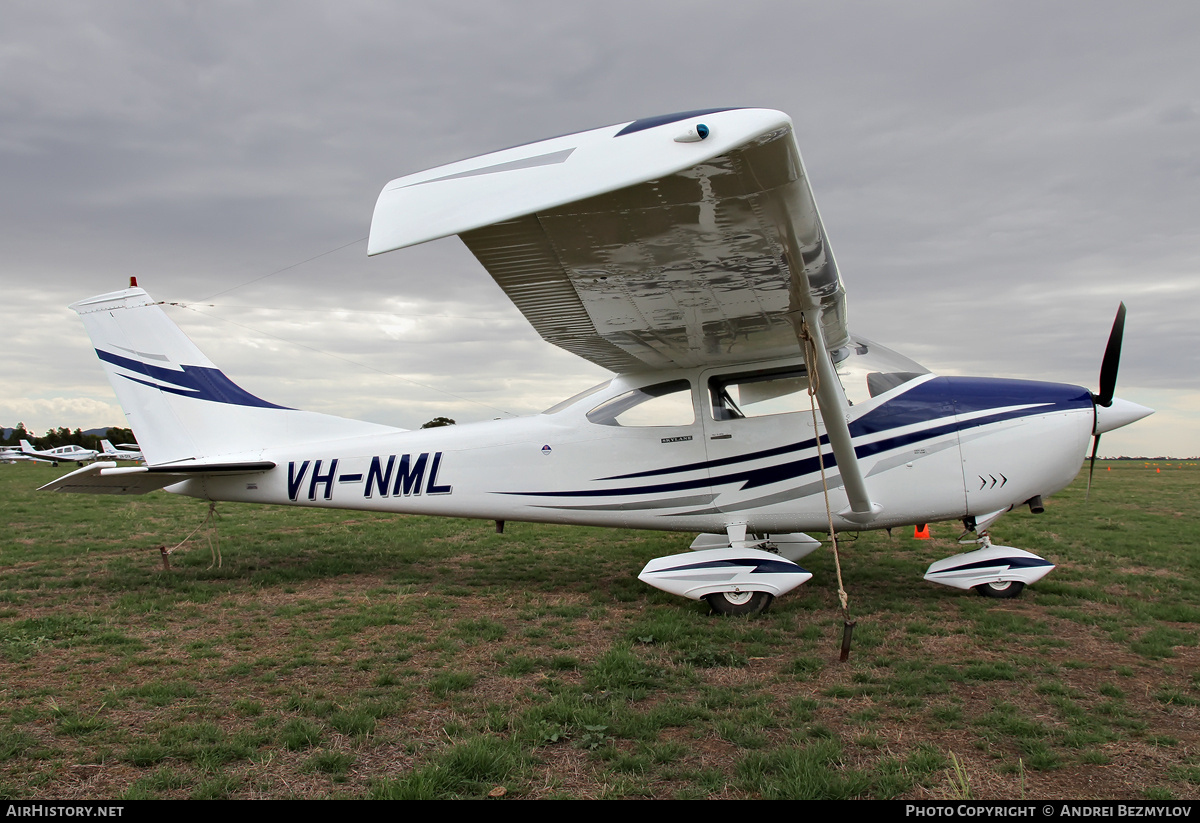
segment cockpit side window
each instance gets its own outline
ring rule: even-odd
[[[674,380],[628,391],[605,402],[588,412],[587,419],[594,424],[625,427],[682,426],[690,425],[695,422],[695,412],[692,398],[691,383],[687,380]]]
[[[802,365],[786,369],[721,375],[710,378],[709,387],[714,420],[727,420],[758,417],[809,410],[810,406],[808,395],[809,380],[806,370]]]
[[[867,374],[867,385],[870,396],[875,397],[914,379],[922,375],[921,373],[913,372],[872,372]]]

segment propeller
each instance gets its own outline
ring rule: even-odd
[[[1125,304],[1121,301],[1115,318],[1102,361],[1099,380],[1099,392],[1092,395],[1094,403],[1098,406],[1107,408],[1112,406],[1114,396],[1122,343],[1126,312]],[[1085,499],[1089,498],[1098,446],[1101,436],[1098,432],[1094,434],[1093,446],[1090,457],[1087,491]]]

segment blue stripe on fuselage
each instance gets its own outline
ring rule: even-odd
[[[1038,404],[1039,408],[1027,410],[1021,413],[1027,415],[1087,408],[1092,408],[1092,397],[1086,389],[1073,385],[1023,380],[967,377],[939,377],[920,384],[850,423],[851,435],[857,437],[955,415],[961,416],[987,410],[1022,405]]]
[[[1012,412],[1008,416],[1020,416],[1091,407],[1091,395],[1083,388],[1062,384],[989,378],[938,377],[920,384],[848,424],[851,436],[855,438],[922,423],[944,420],[945,424],[935,430],[924,430],[883,449],[874,444],[856,446],[856,453],[861,457],[942,434],[957,427],[964,429],[1007,418],[992,417],[956,424],[955,414],[968,414],[991,408],[1002,408],[1018,405],[1038,404],[1038,408]],[[730,457],[602,478],[598,480],[616,480],[658,476],[726,466],[809,450],[817,446],[817,438],[810,438],[800,442]],[[828,436],[822,435],[819,443],[828,446]]]
[[[940,377],[921,383],[848,424],[852,437],[860,437],[923,423],[939,423],[931,427],[855,446],[855,454],[861,458],[1005,420],[1092,407],[1092,397],[1086,389],[1066,384],[992,378]],[[805,476],[820,471],[818,457],[814,456],[777,465],[688,480],[632,487],[549,492],[502,492],[506,494],[545,497],[595,497],[638,494],[659,494],[742,482],[741,490],[752,489]],[[800,442],[738,456],[602,478],[597,481],[631,479],[713,469],[815,448],[815,437]],[[963,421],[955,416],[1015,406],[1027,406]],[[837,465],[833,454],[826,454],[822,458],[827,469]],[[829,440],[823,435],[820,442],[825,445]]]

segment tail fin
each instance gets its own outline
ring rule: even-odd
[[[108,440],[103,439],[100,441],[101,449],[101,454],[107,456],[117,454],[117,450],[113,446]]]
[[[35,451],[34,447],[30,443],[28,440],[22,439],[20,441],[20,447],[22,452],[27,453]]]
[[[79,314],[149,465],[259,454],[270,447],[397,431],[389,427],[282,407],[250,394],[227,378],[164,313],[144,290],[135,287],[79,301],[71,306]]]

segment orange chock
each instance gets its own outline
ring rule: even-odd
[[[914,535],[914,539],[921,540],[926,540],[931,539],[928,524],[922,524],[915,527]]]

